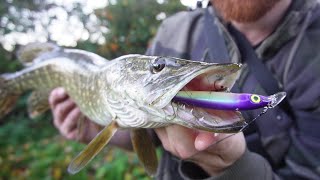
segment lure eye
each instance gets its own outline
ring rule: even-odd
[[[256,103],[260,103],[260,100],[261,102],[260,96],[256,95],[251,95],[250,100],[251,98],[251,102]]]
[[[151,65],[151,72],[153,73],[157,73],[163,70],[166,64],[165,65],[165,60],[161,58],[157,60]]]

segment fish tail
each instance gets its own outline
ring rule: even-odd
[[[1,119],[12,110],[16,103],[20,95],[20,93],[18,96],[18,94],[11,91],[9,83],[8,84],[9,80],[6,79],[4,75],[1,75],[0,78],[0,119]]]

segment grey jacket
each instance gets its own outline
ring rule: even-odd
[[[201,168],[190,162],[180,160],[169,153],[164,152],[156,179],[287,179],[320,179],[320,49],[320,6],[317,0],[294,0],[281,23],[274,32],[255,48],[256,53],[274,75],[283,89],[287,93],[287,97],[294,113],[293,118],[279,108],[274,108],[258,119],[253,126],[244,132],[246,137],[248,149],[238,161],[217,177],[209,177]],[[181,12],[165,20],[160,27],[151,47],[147,50],[147,54],[154,55],[171,56],[195,60],[216,62],[210,58],[210,53],[205,41],[204,16],[205,9],[198,9],[193,11]],[[225,26],[214,13],[211,6],[209,7],[214,23],[218,26],[227,46],[230,59],[223,62],[242,62],[240,53],[232,37]],[[253,75],[245,64],[238,82],[241,91],[251,93],[266,94]],[[251,119],[259,114],[261,110],[243,113],[246,119]],[[303,24],[307,25],[306,31],[301,31]],[[303,38],[297,38],[300,33]],[[306,18],[308,13],[311,18]]]

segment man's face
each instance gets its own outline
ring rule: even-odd
[[[254,22],[258,20],[266,14],[276,3],[280,1],[281,0],[211,0],[211,1],[215,8],[221,15],[224,20],[228,22],[230,21],[234,21],[242,23],[247,23]]]

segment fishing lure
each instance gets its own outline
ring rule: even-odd
[[[219,92],[209,91],[211,92],[205,91],[181,91],[172,99],[177,102],[183,103],[189,105],[205,108],[223,110],[250,110],[262,108],[266,107],[268,108],[272,108],[279,104],[286,96],[286,92],[281,92],[268,96],[264,96],[255,94],[241,93]]]

